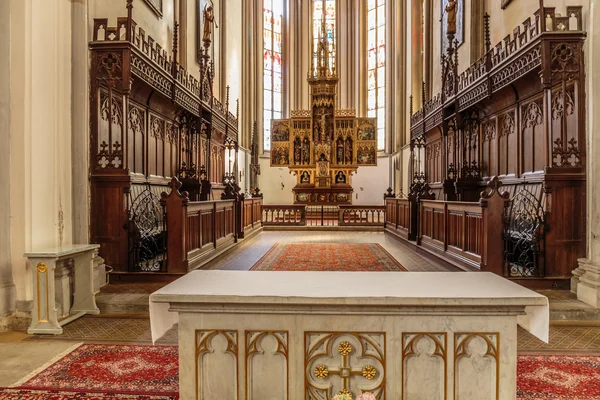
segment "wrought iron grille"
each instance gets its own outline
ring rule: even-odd
[[[545,272],[545,249],[546,215],[541,201],[529,190],[522,188],[513,198],[505,214],[503,235],[504,241],[504,257],[505,273],[511,277],[543,277]]]
[[[137,272],[159,272],[163,270],[164,262],[166,258],[166,240],[167,234],[165,226],[164,212],[158,196],[152,192],[150,187],[147,187],[138,194],[132,202],[128,211],[129,217],[127,227],[128,231],[129,265],[129,270]]]

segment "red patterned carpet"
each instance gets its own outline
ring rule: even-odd
[[[178,396],[178,348],[173,346],[109,345],[87,344],[81,346],[28,380],[18,387],[0,390],[0,399],[47,400],[80,399],[89,400],[128,399],[155,400],[176,400]],[[536,355],[518,355],[517,400],[585,400],[600,399],[600,356]]]
[[[554,355],[519,355],[518,362],[517,387],[518,399],[533,399],[537,400],[562,399],[577,400],[600,399],[600,356],[576,356]]]
[[[71,398],[94,399],[145,399],[152,400],[175,399],[178,395],[178,348],[174,346],[103,345],[99,344],[84,344],[42,371],[15,388],[6,390],[0,393],[0,399],[66,399]]]
[[[405,267],[387,252],[381,245],[372,243],[355,244],[319,243],[277,243],[250,269],[260,271],[407,271]]]

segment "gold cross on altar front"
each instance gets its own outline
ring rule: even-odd
[[[370,380],[374,379],[378,371],[373,366],[368,365],[360,369],[352,368],[350,364],[350,354],[352,353],[353,349],[352,345],[346,341],[342,341],[339,345],[337,350],[342,357],[342,365],[339,369],[331,368],[321,364],[316,366],[314,370],[314,374],[317,379],[325,379],[331,374],[340,376],[342,380],[342,388],[337,394],[347,394],[352,396],[352,393],[350,389],[350,377],[359,375],[364,377],[365,379]]]

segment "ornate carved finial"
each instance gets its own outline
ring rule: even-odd
[[[392,188],[390,187],[389,187],[386,192],[385,194],[384,192],[384,198],[395,198],[396,196]]]
[[[484,16],[484,25],[485,45],[486,53],[490,52],[491,47],[490,30],[490,15],[486,12]]]
[[[172,68],[172,74],[175,79],[177,77],[178,61],[178,39],[179,23],[175,21],[174,29],[173,42],[172,55],[173,53]],[[173,93],[175,92],[174,90]]]
[[[132,18],[133,0],[127,0],[127,7],[126,5],[127,11],[127,25],[126,40],[130,42],[131,42],[132,38]]]
[[[252,193],[252,197],[257,198],[262,198],[263,196],[263,195],[258,187],[256,187]]]
[[[506,191],[500,191],[503,184],[501,180],[497,176],[493,176],[488,183],[486,188],[480,193],[480,199],[489,199],[497,193],[501,197],[504,199],[510,199],[510,194]]]
[[[169,182],[168,187],[171,189],[169,193],[163,192],[161,194],[161,204],[164,206],[167,198],[174,196],[184,199],[184,204],[186,204],[189,199],[189,195],[187,191],[180,192],[179,189],[181,188],[182,184],[176,177],[172,177],[171,181]]]

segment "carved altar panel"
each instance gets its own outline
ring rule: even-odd
[[[402,334],[402,376],[403,398],[407,400],[414,399],[443,400],[447,399],[447,333],[407,333]]]
[[[284,400],[288,399],[289,393],[289,373],[288,344],[289,332],[285,331],[245,331],[246,349],[246,382],[247,400],[279,399]]]
[[[386,395],[385,391],[386,377],[386,334],[382,332],[371,333],[349,332],[305,332],[305,400],[330,400],[334,395],[346,393],[357,396],[364,392],[372,392],[378,400],[384,400]]]
[[[293,154],[293,150],[290,145],[290,128],[288,120],[273,120],[271,130],[271,143],[270,162],[271,166],[290,166],[291,154]]]
[[[476,398],[480,400],[499,400],[500,357],[499,350],[499,333],[454,333],[454,391],[456,400],[471,399]],[[479,379],[472,379],[476,375]]]
[[[195,330],[196,339],[195,343],[196,377],[196,391],[198,400],[223,399],[230,399],[234,400],[238,399],[238,335],[237,331],[214,330]]]
[[[377,165],[377,140],[376,119],[372,118],[369,119],[365,118],[357,120],[357,164],[365,166],[373,166]]]

